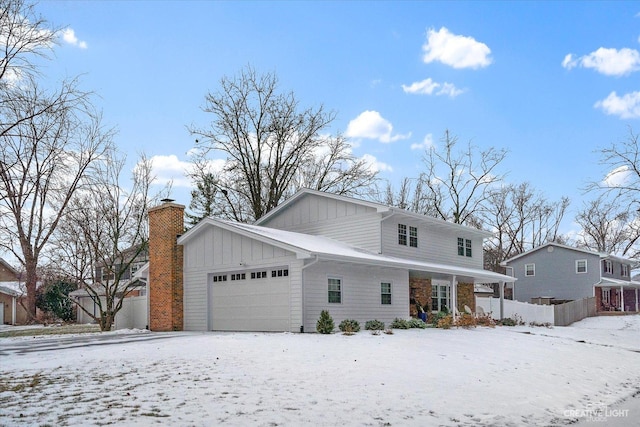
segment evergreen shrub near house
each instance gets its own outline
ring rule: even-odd
[[[370,320],[365,323],[365,330],[367,330],[380,331],[385,329],[385,323],[381,321],[377,320],[373,319],[375,320]]]
[[[339,329],[346,334],[351,334],[356,333],[360,331],[360,326],[358,321],[353,319],[344,319],[339,325]]]
[[[333,319],[327,310],[322,310],[319,318],[316,325],[316,329],[318,333],[325,334],[331,334],[335,327]]]
[[[444,318],[448,315],[448,311],[440,311],[434,314],[430,314],[429,318],[429,322],[432,326],[437,327],[440,320]]]
[[[410,327],[409,321],[405,320],[406,319],[395,318],[391,324],[390,327],[393,329],[409,329]]]
[[[410,328],[414,328],[425,329],[427,326],[427,324],[423,321],[421,319],[415,318],[411,318],[408,322]]]
[[[38,288],[36,292],[36,306],[41,310],[54,318],[67,322],[74,320],[74,304],[68,297],[69,293],[77,289],[77,285],[59,280],[47,284]]]

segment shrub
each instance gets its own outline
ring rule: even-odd
[[[423,321],[421,319],[413,318],[408,321],[408,323],[410,328],[416,328],[423,329],[427,327],[427,324]]]
[[[460,327],[467,328],[476,327],[477,325],[477,320],[473,315],[466,313],[464,313],[458,317],[455,321],[454,323],[456,327]]]
[[[377,320],[370,320],[365,323],[365,329],[368,330],[384,330],[385,326],[384,322]]]
[[[360,326],[358,321],[353,319],[344,319],[339,325],[340,332],[341,331],[347,333],[355,333],[360,331]]]
[[[319,333],[324,334],[331,334],[334,329],[334,322],[332,318],[327,310],[322,310],[319,318],[317,322],[316,329]]]
[[[446,329],[450,329],[453,324],[453,316],[448,314],[440,318],[437,322],[436,327],[439,328]]]
[[[552,328],[553,326],[550,322],[546,322],[542,323],[538,322],[531,322],[530,321],[529,326],[534,327],[541,327]]]
[[[515,326],[517,325],[517,321],[511,318],[503,318],[505,319],[498,320],[497,323],[498,324],[502,326]]]
[[[74,320],[74,304],[68,297],[69,293],[77,288],[74,284],[59,280],[38,288],[36,292],[36,306],[49,314],[52,319],[56,318],[66,322]]]
[[[432,315],[431,313],[429,316],[429,323],[433,326],[437,327],[439,321],[448,315],[448,311],[440,311]]]
[[[409,321],[405,320],[406,319],[395,318],[392,323],[391,322],[390,328],[395,329],[408,329],[410,328]]]
[[[477,320],[477,324],[480,326],[495,327],[496,322],[495,322],[489,314],[485,314],[487,315],[482,315],[478,316]]]

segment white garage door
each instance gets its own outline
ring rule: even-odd
[[[281,332],[290,330],[290,289],[288,268],[281,266],[248,271],[214,274],[210,279],[209,305],[210,315],[210,329],[217,331],[276,331]]]

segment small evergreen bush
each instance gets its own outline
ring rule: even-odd
[[[335,327],[333,319],[327,310],[322,310],[319,318],[317,322],[316,329],[318,333],[325,334],[331,334]]]
[[[385,326],[384,322],[377,320],[370,320],[365,323],[365,330],[384,330]]]
[[[409,329],[410,327],[409,321],[405,320],[406,319],[395,318],[392,323],[391,322],[390,328],[395,329]]]
[[[421,319],[413,318],[408,321],[408,323],[410,328],[414,328],[425,329],[427,326],[427,324],[423,321]]]
[[[432,326],[437,327],[440,320],[444,318],[448,315],[448,311],[440,311],[434,314],[430,314],[429,318],[429,322]]]
[[[360,326],[358,321],[353,319],[345,319],[339,324],[339,328],[341,332],[348,333],[355,333],[360,331]]]

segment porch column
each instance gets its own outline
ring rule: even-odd
[[[620,289],[621,295],[620,299],[621,307],[621,312],[623,312],[625,311],[624,306],[624,289],[622,285]]]
[[[638,307],[638,289],[636,286],[635,291],[635,302],[634,300],[635,310],[636,312],[640,311]]]
[[[454,274],[454,276],[452,276],[451,297],[451,312],[454,318],[457,316],[457,278]]]
[[[16,321],[17,321],[16,317],[17,313],[17,297],[13,296],[12,299],[12,325],[16,326]]]
[[[504,290],[505,282],[500,280],[499,284],[500,290],[500,320],[504,320]]]

